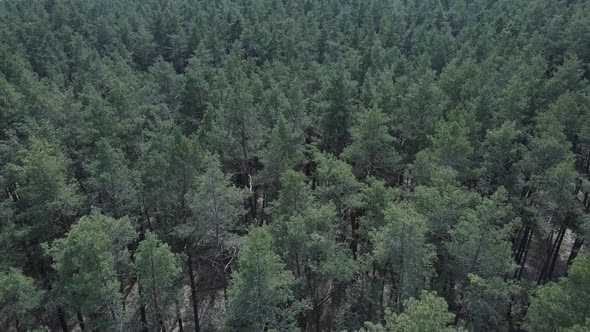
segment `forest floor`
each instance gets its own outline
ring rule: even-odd
[[[536,229],[532,241],[530,250],[522,276],[522,280],[525,282],[536,283],[538,279],[546,257],[547,239],[547,234],[542,230]],[[561,245],[552,278],[553,282],[565,275],[567,268],[567,261],[571,252],[575,239],[574,233],[569,228],[565,234],[563,241]],[[585,250],[584,246],[581,250]]]

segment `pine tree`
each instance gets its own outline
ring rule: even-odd
[[[510,219],[510,207],[507,203],[506,191],[502,187],[489,198],[483,198],[478,206],[473,210],[467,211],[450,233],[451,237],[445,244],[452,261],[448,266],[453,275],[457,276],[457,281],[462,287],[466,287],[467,275],[472,273],[484,278],[499,277],[510,271],[512,267],[510,243],[508,241],[515,225]]]
[[[384,114],[379,110],[374,108],[362,113],[359,117],[359,123],[350,130],[352,138],[352,144],[344,149],[342,156],[353,163],[355,173],[358,177],[363,178],[370,176],[374,176],[390,180],[391,172],[396,170],[396,166],[400,163],[400,158],[393,144],[395,140],[390,134],[387,126],[388,120]]]
[[[347,220],[353,222],[355,211],[361,205],[360,196],[360,192],[362,188],[362,183],[358,182],[353,173],[352,166],[330,154],[317,153],[315,157],[317,164],[317,168],[315,176],[317,181],[316,195],[321,203],[333,203],[336,208],[336,212],[343,222],[341,226],[343,236],[349,237],[354,228],[351,223],[351,230],[348,230]]]
[[[220,163],[216,156],[211,156],[206,162],[206,168],[205,172],[190,182],[193,189],[189,187],[184,195],[186,212],[181,223],[175,225],[173,233],[180,242],[186,255],[186,265],[188,273],[195,330],[199,330],[199,301],[197,297],[198,287],[197,283],[199,276],[198,266],[210,266],[203,272],[207,278],[213,279],[215,284],[226,285],[229,274],[227,270],[214,268],[220,264],[225,265],[231,263],[236,253],[236,245],[232,232],[240,231],[239,222],[244,213],[243,205],[245,192],[231,185],[229,177],[222,172]],[[194,176],[192,173],[186,176]]]
[[[80,329],[111,328],[124,319],[121,305],[122,295],[119,290],[116,267],[128,263],[126,246],[135,238],[135,231],[128,218],[114,219],[93,211],[90,215],[82,217],[70,230],[65,238],[58,239],[52,243],[47,252],[53,260],[53,267],[56,273],[56,280],[52,291],[54,299],[67,310],[76,313]]]
[[[296,281],[291,272],[287,271],[279,256],[273,250],[272,237],[266,228],[252,228],[240,254],[238,269],[233,275],[233,281],[228,293],[227,309],[220,318],[220,329],[228,331],[259,331],[269,329],[281,331],[294,330],[293,319],[303,307],[294,300],[293,287]]]
[[[0,272],[0,307],[0,321],[4,329],[18,331],[29,330],[35,327],[37,322],[35,318],[37,309],[39,309],[44,292],[37,286],[34,279],[26,276],[19,270],[15,268],[11,268],[4,271]]]
[[[191,203],[190,192],[196,188],[196,175],[203,169],[203,152],[195,138],[191,139],[183,136],[180,131],[176,130],[170,135],[161,133],[158,140],[149,147],[141,160],[142,184],[140,196],[143,207],[144,218],[149,226],[153,221],[151,215],[156,214],[156,219],[161,222],[160,227],[172,228],[180,224],[186,223],[191,216]]]
[[[222,77],[227,80],[225,86],[221,86],[219,91],[224,97],[219,99],[219,105],[214,108],[209,108],[199,129],[199,135],[204,146],[211,152],[219,154],[221,161],[228,168],[241,173],[240,184],[245,186],[251,181],[250,177],[255,175],[254,159],[257,158],[263,142],[263,138],[267,131],[263,124],[260,109],[255,103],[254,96],[251,86],[254,78],[249,77],[250,63],[239,58],[238,51],[234,49],[225,62],[225,70]]]
[[[307,324],[312,324],[318,332],[321,328],[321,319],[329,303],[338,290],[351,278],[355,266],[347,248],[342,243],[337,241],[335,235],[338,231],[338,220],[335,214],[334,205],[317,202],[306,185],[304,175],[292,171],[288,171],[283,175],[278,199],[271,207],[271,214],[272,220],[271,229],[276,245],[288,267],[297,277],[302,278],[300,292],[311,301],[312,309],[305,318]]]
[[[423,332],[434,331],[449,332],[457,330],[448,326],[453,319],[453,314],[447,311],[448,306],[444,299],[438,296],[433,292],[422,291],[419,301],[413,297],[404,303],[405,310],[400,314],[395,314],[388,310],[386,316],[386,325],[382,326],[377,324],[367,323],[361,331],[372,332],[391,332],[395,331],[412,332]]]
[[[489,186],[489,190],[495,190],[499,185],[503,185],[507,187],[514,182],[514,173],[513,166],[518,162],[519,154],[524,147],[517,142],[520,133],[516,128],[515,122],[506,122],[500,127],[492,130],[488,130],[486,134],[486,138],[483,145],[483,160],[481,166],[481,170],[484,176],[484,185]]]
[[[301,139],[291,132],[285,119],[280,117],[272,131],[266,148],[261,153],[261,160],[264,168],[258,173],[259,182],[265,183],[269,198],[272,198],[278,190],[280,177],[282,173],[289,169],[292,169],[304,159],[301,143]]]
[[[138,207],[138,199],[136,185],[137,181],[136,176],[127,166],[127,162],[122,152],[112,147],[106,140],[102,139],[97,145],[97,152],[93,162],[88,167],[91,176],[88,180],[88,184],[95,194],[93,201],[94,205],[101,208],[106,213],[118,217],[127,215],[135,211]]]
[[[389,207],[401,197],[401,190],[391,187],[387,187],[383,181],[371,177],[367,179],[367,186],[363,187],[360,197],[363,213],[359,220],[359,226],[357,233],[361,246],[361,254],[367,252],[372,245],[370,242],[370,234],[385,226],[386,222],[386,212]]]
[[[52,229],[57,225],[53,221],[57,219],[67,223],[77,211],[81,204],[76,185],[68,177],[68,161],[58,148],[46,141],[32,138],[28,148],[20,151],[21,159],[19,164],[7,164],[7,178],[19,183],[17,205],[22,212],[19,217],[30,227],[32,232],[30,239],[42,242],[48,239]]]
[[[214,245],[221,249],[227,244],[228,238],[228,232],[234,230],[238,227],[239,220],[244,214],[243,204],[245,193],[244,191],[233,186],[230,181],[229,177],[222,172],[220,163],[217,156],[211,156],[207,162],[205,173],[197,178],[197,185],[191,207],[194,212],[193,220],[189,223],[189,227],[193,227],[192,233],[188,240],[198,239],[202,241],[209,241]]]
[[[489,330],[502,331],[509,331],[509,323],[505,313],[512,313],[513,299],[518,295],[519,285],[510,281],[504,281],[501,277],[496,277],[485,279],[473,274],[469,274],[469,285],[465,290],[463,302],[466,313],[468,330],[481,331]]]
[[[376,229],[373,235],[374,247],[373,254],[378,263],[382,266],[386,274],[390,275],[392,281],[391,290],[392,288],[391,304],[395,310],[400,310],[403,301],[411,297],[416,297],[425,286],[427,281],[432,275],[433,271],[432,267],[434,256],[433,247],[426,243],[426,220],[410,206],[399,207],[391,205],[385,212],[385,224],[382,228]]]
[[[428,150],[439,164],[446,167],[450,167],[458,171],[461,175],[471,169],[473,154],[474,151],[468,136],[468,129],[464,123],[453,121],[443,122],[438,123],[435,134],[432,138],[432,147]]]
[[[286,170],[281,176],[281,187],[277,199],[273,202],[269,208],[269,212],[274,219],[278,219],[287,216],[299,214],[303,213],[305,209],[312,205],[313,200],[313,196],[307,185],[305,176],[302,174],[293,170]]]
[[[139,243],[135,256],[135,266],[140,287],[141,287],[140,300],[149,316],[147,328],[151,330],[164,331],[167,323],[172,318],[181,318],[176,316],[179,311],[179,294],[177,286],[177,280],[181,271],[178,258],[171,252],[169,246],[161,242],[154,233],[147,232],[144,240]]]
[[[201,54],[201,57],[194,56],[189,59],[189,63],[184,76],[184,85],[181,91],[180,100],[181,104],[179,110],[183,123],[185,123],[185,132],[194,132],[202,120],[209,106],[211,94],[210,82],[207,81],[207,77],[214,77],[213,70],[207,66],[203,59],[207,58]]]
[[[403,91],[397,99],[397,106],[392,115],[396,121],[393,126],[395,136],[400,140],[404,150],[411,155],[427,147],[429,142],[428,137],[435,134],[436,125],[446,109],[448,102],[448,98],[439,86],[435,83],[435,74],[429,70],[424,73],[415,73],[416,78],[411,82],[407,77],[398,78],[394,87],[398,91]]]
[[[156,62],[149,68],[149,81],[157,83],[156,87],[155,87],[161,101],[166,107],[168,111],[176,115],[181,107],[182,103],[182,89],[185,85],[185,77],[181,75],[177,75],[172,65],[161,58],[158,58]]]
[[[587,326],[587,318],[590,313],[588,305],[590,298],[588,283],[590,280],[590,256],[586,255],[580,255],[569,268],[568,272],[568,276],[561,279],[556,283],[550,283],[538,288],[531,299],[531,303],[526,316],[524,327],[529,330],[540,331],[551,331],[571,328],[577,325]]]
[[[348,130],[351,125],[353,112],[356,106],[356,83],[351,77],[350,71],[342,64],[338,64],[337,67],[331,69],[327,74],[318,98],[318,107],[321,111],[319,121],[320,133],[322,137],[323,146],[330,152],[337,154],[341,152],[348,142],[349,138]]]

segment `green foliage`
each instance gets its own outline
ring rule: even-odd
[[[161,211],[159,215],[167,225],[174,225],[185,222],[190,216],[190,190],[195,188],[197,178],[195,174],[202,171],[203,163],[203,153],[196,140],[182,136],[177,130],[170,135],[159,136],[160,140],[154,142],[145,154],[141,164],[142,178],[141,198],[145,209],[156,208]]]
[[[286,121],[283,117],[280,117],[272,131],[266,148],[261,154],[261,160],[264,166],[263,170],[257,175],[261,182],[265,182],[270,195],[275,194],[278,189],[280,177],[283,172],[294,167],[303,160],[303,153],[300,138],[290,130]]]
[[[400,192],[394,188],[386,186],[384,182],[373,178],[367,178],[367,186],[364,186],[360,194],[361,205],[365,211],[361,223],[364,234],[367,235],[371,231],[384,226],[386,222],[385,213],[388,207],[400,196]]]
[[[101,208],[104,212],[114,216],[121,217],[130,214],[133,210],[137,209],[138,201],[137,189],[135,187],[137,181],[133,172],[127,167],[125,158],[121,151],[112,148],[106,140],[102,140],[98,143],[97,150],[97,155],[95,160],[88,168],[91,175],[88,184],[96,194],[93,200],[94,205]]]
[[[277,200],[275,200],[270,208],[270,212],[274,217],[279,218],[290,215],[292,213],[299,213],[309,207],[312,203],[313,197],[306,183],[306,179],[303,174],[290,170],[286,170],[281,176],[281,188]]]
[[[511,248],[508,240],[513,232],[514,224],[509,219],[510,207],[507,203],[506,191],[502,187],[489,198],[483,198],[475,209],[467,212],[460,219],[458,224],[450,233],[451,239],[444,244],[453,261],[449,266],[454,275],[457,275],[460,281],[465,282],[469,273],[476,274],[483,278],[500,277],[511,270],[512,266],[511,257]]]
[[[434,252],[432,246],[426,243],[426,220],[410,206],[391,206],[385,213],[385,224],[382,228],[376,229],[373,238],[375,245],[373,253],[377,261],[385,267],[386,273],[391,274],[393,282],[392,287],[392,305],[397,311],[401,306],[403,301],[411,297],[416,297],[425,286],[429,277],[433,274],[432,265],[434,257]]]
[[[499,331],[508,331],[509,327],[508,322],[505,316],[507,311],[511,313],[511,307],[513,299],[518,293],[519,288],[517,284],[512,282],[506,282],[497,276],[489,279],[485,279],[473,274],[469,274],[469,286],[467,287],[463,301],[465,310],[468,318],[467,323],[469,330],[478,331],[492,330]]]
[[[453,121],[443,121],[437,125],[435,134],[431,137],[432,147],[426,150],[431,156],[436,163],[444,167],[449,167],[457,170],[464,178],[470,168],[474,151],[470,143],[468,136],[468,129],[464,123]]]
[[[351,125],[353,112],[356,107],[356,87],[357,83],[352,79],[350,73],[342,64],[328,70],[323,81],[322,88],[319,93],[319,98],[318,107],[321,111],[321,116],[319,120],[320,130],[322,137],[323,144],[327,150],[336,153],[340,153],[349,140],[349,136],[348,131]]]
[[[135,256],[135,265],[137,276],[141,290],[141,303],[145,305],[146,310],[149,316],[148,324],[151,329],[161,329],[166,321],[172,317],[176,317],[176,312],[179,301],[179,292],[176,283],[181,270],[178,258],[171,252],[169,246],[161,242],[152,232],[147,232],[144,240],[139,243]]]
[[[301,293],[311,301],[313,309],[308,318],[318,320],[334,294],[335,288],[351,279],[355,267],[348,250],[342,242],[338,242],[335,235],[339,232],[338,221],[333,204],[323,204],[317,201],[311,194],[309,188],[305,186],[305,180],[304,176],[293,171],[287,171],[282,178],[282,186],[279,194],[279,198],[271,208],[271,215],[273,219],[271,230],[278,250],[286,262],[289,269],[298,277],[303,279],[300,288]]]
[[[22,199],[18,203],[23,213],[22,218],[37,232],[48,232],[52,225],[52,221],[56,219],[67,219],[76,214],[81,202],[77,192],[76,184],[69,180],[67,170],[67,160],[57,148],[48,142],[43,140],[32,139],[29,147],[20,151],[20,164],[8,164],[5,169],[7,178],[12,181],[22,183]]]
[[[590,256],[586,255],[580,255],[568,269],[568,276],[562,278],[556,283],[550,283],[540,287],[536,290],[531,299],[531,303],[524,323],[524,327],[529,330],[542,331],[551,331],[565,329],[577,330],[582,330],[582,326],[587,326],[587,318],[590,313],[588,305],[590,298],[588,283],[590,280]]]
[[[24,275],[19,269],[11,268],[7,270],[0,272],[0,317],[2,317],[2,323],[5,328],[9,329],[13,328],[17,330],[30,329],[35,326],[35,322],[36,310],[39,309],[44,292],[40,290],[33,279]]]
[[[547,210],[552,211],[559,210],[565,212],[573,210],[577,207],[577,202],[572,190],[572,186],[576,179],[577,174],[570,162],[564,161],[545,171],[543,175],[535,176],[531,179],[530,183],[534,186],[539,189],[536,196],[542,203]]]
[[[219,154],[223,163],[232,165],[246,176],[252,175],[251,159],[257,156],[263,142],[263,136],[266,130],[261,119],[259,107],[255,103],[253,89],[248,84],[251,78],[247,76],[251,63],[239,58],[237,53],[233,53],[226,59],[225,74],[221,77],[225,80],[233,81],[232,84],[225,83],[220,89],[224,97],[219,101],[219,105],[215,108],[209,108],[202,125],[199,129],[199,135],[208,150]]]
[[[387,174],[396,169],[395,165],[400,162],[400,158],[393,145],[395,139],[389,134],[387,125],[388,119],[382,112],[377,109],[372,109],[362,113],[359,117],[359,123],[350,129],[352,138],[352,144],[345,148],[341,156],[352,162],[354,166],[355,174],[362,178],[369,176],[376,176],[388,179]]]
[[[491,130],[487,130],[486,137],[483,147],[483,158],[481,170],[485,178],[485,185],[494,189],[499,185],[508,185],[514,181],[511,175],[512,167],[518,160],[519,154],[523,147],[516,142],[520,134],[514,122],[505,122],[501,127]]]
[[[428,221],[429,238],[437,245],[449,238],[449,232],[454,229],[461,217],[465,215],[469,208],[476,206],[478,202],[478,196],[474,193],[458,186],[455,177],[455,173],[447,168],[436,171],[432,180],[434,186],[417,186],[411,194],[411,199],[413,202],[416,210],[420,212]]]
[[[80,312],[88,318],[86,326],[93,328],[112,328],[118,319],[122,319],[121,301],[122,295],[119,291],[119,282],[117,278],[117,267],[128,263],[128,253],[126,247],[136,236],[135,231],[128,218],[114,219],[93,211],[90,215],[82,217],[79,222],[72,226],[66,237],[55,241],[48,247],[47,252],[54,261],[53,266],[56,272],[53,294],[55,301],[73,312]]]
[[[538,136],[530,137],[528,144],[528,149],[519,164],[520,168],[527,179],[534,175],[540,175],[546,170],[551,168],[562,161],[569,160],[572,156],[569,143],[562,132],[561,127],[554,116],[548,113],[546,117],[540,116],[538,124],[539,132]]]
[[[365,328],[360,331],[373,332],[382,332],[405,331],[410,332],[445,331],[455,331],[457,330],[447,326],[453,321],[453,314],[447,311],[447,304],[443,298],[437,296],[436,293],[423,291],[419,300],[412,298],[403,303],[405,308],[403,312],[399,314],[395,314],[388,310],[386,316],[386,325],[382,326],[377,324],[367,323]]]
[[[358,182],[352,171],[352,167],[347,163],[336,158],[335,156],[327,154],[317,154],[315,159],[318,164],[317,168],[316,177],[318,185],[317,194],[321,203],[333,203],[336,207],[337,214],[344,219],[349,212],[354,208],[360,205],[360,201],[359,192],[362,187],[362,183]]]
[[[283,331],[293,329],[294,317],[306,307],[305,303],[299,303],[294,300],[293,289],[296,281],[292,273],[286,270],[278,255],[273,251],[272,238],[268,230],[264,228],[251,228],[246,242],[241,250],[238,269],[234,274],[232,285],[228,293],[228,300],[226,312],[220,317],[222,329],[228,331],[256,331],[268,329]]]
[[[411,321],[403,300],[417,297],[423,290],[439,292],[457,318],[451,324],[475,330],[515,330],[521,328],[531,284],[557,280],[576,256],[583,254],[590,227],[590,157],[590,36],[589,1],[526,0],[522,1],[462,0],[409,1],[145,0],[26,1],[0,0],[0,278],[13,302],[0,303],[2,330],[100,330],[144,330],[195,330],[353,330],[367,322],[389,322],[382,330],[448,330],[443,302],[433,319]],[[237,312],[251,312],[247,305],[256,273],[251,266],[259,249],[272,265],[266,276],[285,276],[285,286],[278,279],[266,286],[263,300],[272,304],[261,319],[243,320]],[[264,247],[239,251],[243,238],[253,226],[266,225],[271,240],[253,230],[252,239],[264,237]],[[577,319],[553,330],[587,330],[586,319]],[[213,317],[223,318],[225,295],[235,315],[215,326]],[[243,281],[226,292],[237,265]],[[141,244],[135,241],[134,230],[147,236]],[[143,258],[161,260],[153,268]],[[310,309],[286,314],[290,307]],[[384,315],[388,306],[399,316]],[[574,306],[566,314],[584,311]]]
[[[407,151],[411,154],[413,154],[428,146],[428,137],[434,134],[436,126],[447,106],[448,98],[435,82],[435,74],[429,70],[423,73],[416,73],[417,77],[411,81],[406,77],[398,80],[395,90],[403,91],[399,97],[399,105],[392,115],[395,120],[394,127],[396,135],[403,141],[408,141]]]
[[[239,219],[245,212],[242,206],[245,195],[244,191],[233,186],[230,181],[229,177],[222,173],[220,162],[215,155],[208,160],[206,170],[202,175],[197,178],[197,187],[191,205],[194,215],[193,219],[187,224],[191,229],[186,240],[193,241],[197,240],[194,245],[198,245],[201,241],[213,243],[218,246],[224,246],[228,240],[229,230],[235,230],[238,225]],[[181,225],[179,229],[183,229],[187,225]]]

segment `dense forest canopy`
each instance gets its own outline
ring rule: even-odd
[[[590,1],[572,0],[65,0],[0,0],[0,331],[408,331],[587,331],[590,327],[590,254],[585,254],[590,221]]]

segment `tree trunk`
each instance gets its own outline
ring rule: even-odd
[[[77,311],[77,317],[80,328],[83,332],[85,329],[85,325],[83,317],[80,311]]]
[[[381,281],[380,293],[379,298],[380,315],[381,317],[379,318],[383,318],[385,311],[384,299],[385,295],[385,275]]]
[[[522,226],[519,228],[518,232],[512,241],[512,252],[511,256],[516,259],[519,253],[522,246],[522,241],[526,239],[525,233],[526,233],[528,223],[524,222]]]
[[[546,241],[547,242],[546,247],[547,248],[545,251],[546,255],[544,259],[543,265],[538,277],[537,284],[537,285],[541,284],[548,268],[548,267],[553,250],[554,247],[557,241],[557,239],[556,239],[554,244],[551,243],[553,243],[553,239],[554,229],[552,229]]]
[[[258,214],[257,198],[258,194],[258,189],[255,185],[253,186],[252,187],[252,193],[251,202],[252,208],[251,206],[252,212],[253,220],[257,218]]]
[[[140,306],[140,319],[142,327],[141,330],[143,332],[148,332],[147,316],[146,313],[145,304],[142,303]],[[138,283],[138,290],[140,298],[142,297],[143,290],[141,284],[142,283]]]
[[[553,230],[548,240],[550,246],[550,250],[549,250],[543,265],[543,267],[539,275],[537,283],[539,285],[545,283],[549,274],[549,271],[555,255],[556,248],[558,252],[558,245],[562,239],[562,233],[566,229],[565,225],[562,225],[557,234],[555,239],[553,241]],[[551,246],[551,241],[553,243]]]
[[[262,202],[260,210],[260,226],[263,226],[265,222],[268,224],[268,221],[265,220],[265,207],[266,209],[267,196],[269,196],[269,194],[268,194],[263,190],[261,195],[262,201]]]
[[[321,307],[317,307],[317,309],[314,305],[314,319],[315,331],[317,332],[321,332]]]
[[[177,320],[179,331],[180,332],[184,332],[183,324],[181,315],[180,310],[177,309]]]
[[[356,220],[356,211],[352,210],[350,216],[351,230],[352,234],[352,238],[350,246],[351,250],[352,250],[353,258],[355,261],[357,259],[358,239],[358,224]]]
[[[557,259],[558,259],[561,245],[566,232],[568,228],[564,225],[563,227],[562,225],[562,230],[559,236],[557,245],[555,249],[554,248],[554,253],[552,259],[551,265],[545,278],[545,281],[551,280],[553,274]]]
[[[125,312],[126,308],[126,303],[127,299],[131,293],[134,287],[137,280],[136,278],[133,278],[128,286],[127,290],[123,291],[122,294],[124,294],[122,301],[123,305],[123,309]]]
[[[526,262],[528,255],[534,232],[534,225],[535,227],[534,223],[530,230],[528,240],[525,246],[524,253],[522,259],[521,266],[518,272],[517,280],[521,280],[522,274],[526,265]]]
[[[58,319],[59,321],[63,332],[69,332],[69,330],[63,309],[60,307],[58,307],[57,310],[58,315]]]
[[[199,319],[198,307],[197,296],[197,292],[194,272],[193,267],[193,261],[192,256],[190,253],[188,256],[187,263],[191,292],[191,300],[193,307],[194,324],[194,328],[195,332],[200,332]]]
[[[151,269],[150,270],[151,274],[152,294],[151,294],[153,302],[153,308],[156,314],[156,321],[158,322],[159,326],[159,331],[165,331],[165,328],[164,323],[162,317],[162,313],[158,303],[157,288],[154,272],[155,270],[155,266],[153,258],[153,255],[150,255],[150,265]]]
[[[567,267],[569,267],[577,256],[581,248],[584,243],[584,238],[577,237],[575,241],[574,242],[573,246],[567,261]],[[567,274],[567,269],[566,271],[566,276]]]
[[[529,234],[531,231],[531,227],[530,222],[527,222],[526,227],[525,225],[524,233],[521,238],[521,240],[515,254],[515,261],[519,264],[520,264],[529,239]]]

